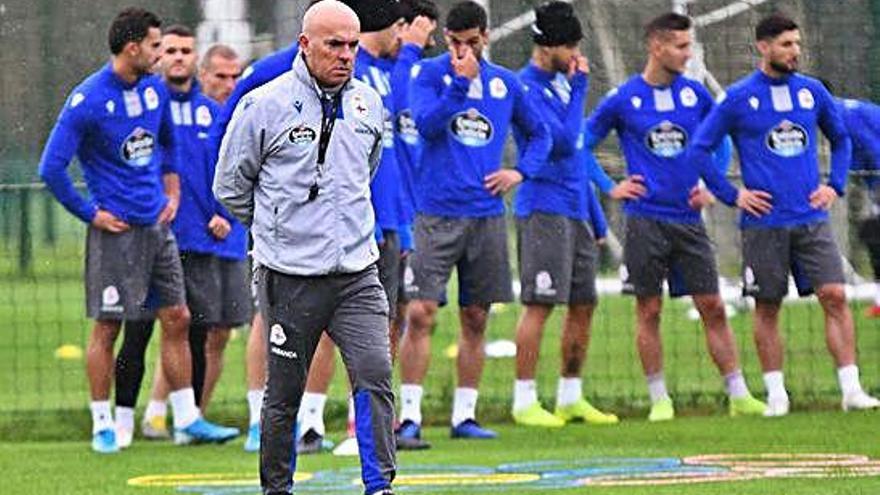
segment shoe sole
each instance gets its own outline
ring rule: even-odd
[[[528,427],[533,428],[545,428],[550,429],[561,428],[565,426],[565,422],[549,424],[547,423],[531,423],[523,421],[514,420],[514,423],[518,426]]]
[[[451,434],[450,437],[452,439],[475,440],[490,440],[497,439],[497,435],[495,436],[479,436],[461,435]]]
[[[322,450],[322,446],[320,442],[314,443],[304,444],[302,449],[298,443],[296,451],[297,455],[311,455],[320,453]]]
[[[617,416],[609,419],[588,419],[584,417],[580,416],[568,416],[557,414],[555,415],[566,423],[581,423],[593,425],[610,425],[617,424],[621,421]]]
[[[215,439],[202,439],[183,434],[179,437],[176,433],[174,440],[174,445],[190,445],[213,444],[224,444],[237,437],[238,435],[231,436]]]
[[[431,448],[431,444],[423,440],[419,439],[397,439],[397,450],[426,450]]]

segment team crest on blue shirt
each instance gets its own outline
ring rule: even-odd
[[[809,110],[814,108],[815,104],[815,100],[811,91],[807,88],[803,88],[798,91],[797,95],[799,104],[801,108]]]
[[[418,145],[420,138],[416,125],[410,110],[408,109],[402,111],[398,114],[396,119],[397,133],[405,143],[412,145]]]
[[[685,149],[687,145],[688,137],[687,131],[680,126],[667,120],[664,120],[650,129],[645,138],[645,144],[652,153],[663,158],[672,158],[681,154]]]
[[[196,109],[195,118],[197,125],[204,127],[210,127],[212,121],[212,117],[209,109],[206,105],[201,105]]]
[[[698,103],[698,98],[694,90],[690,87],[684,87],[679,94],[679,98],[683,106],[688,107],[693,107]]]
[[[140,127],[136,127],[128,137],[123,142],[120,150],[122,159],[131,166],[136,167],[148,166],[151,161],[155,144],[155,137],[148,131]]]
[[[489,119],[483,115],[475,108],[470,108],[467,110],[454,115],[450,122],[450,131],[455,139],[466,146],[477,147],[485,146],[491,141],[493,134],[493,127]]]
[[[766,140],[766,144],[769,150],[778,156],[787,157],[794,157],[803,154],[806,150],[809,144],[809,137],[807,132],[802,126],[788,120],[783,120],[769,131]]]
[[[159,106],[159,98],[157,93],[155,89],[151,86],[145,89],[144,94],[144,99],[146,106],[148,110],[156,110]]]

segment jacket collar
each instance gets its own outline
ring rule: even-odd
[[[315,78],[311,74],[306,64],[303,52],[299,51],[297,54],[292,66],[294,77],[297,81],[306,86],[311,87],[315,90],[317,96],[320,97],[326,93],[320,86]],[[351,79],[348,79],[339,90],[341,93],[349,88]]]

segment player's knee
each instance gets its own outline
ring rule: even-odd
[[[821,286],[817,292],[817,296],[824,307],[829,311],[842,311],[847,305],[845,290],[843,286],[839,284]]]
[[[108,351],[112,352],[116,339],[117,334],[110,332],[94,331],[91,336],[89,343],[90,348],[94,350]]]
[[[422,301],[412,302],[409,309],[409,325],[406,332],[412,332],[415,337],[425,336],[429,334],[433,326],[437,310],[435,306],[428,302]]]
[[[164,318],[163,319],[174,326],[183,326],[188,327],[191,322],[191,314],[187,306],[183,304],[165,308],[162,310]]]
[[[189,325],[191,320],[191,316],[188,308],[184,305],[180,305],[163,309],[161,317],[162,323],[162,333],[163,339],[188,339]]]
[[[469,305],[461,308],[462,332],[465,337],[471,336],[480,337],[485,333],[488,317],[488,308],[480,305]]]
[[[662,304],[660,298],[647,298],[649,299],[639,300],[637,304],[637,311],[639,320],[643,323],[653,326],[655,326],[659,324],[662,308]]]
[[[568,318],[577,321],[583,321],[591,318],[595,308],[595,304],[590,303],[588,304],[570,304],[568,307]]]
[[[230,337],[230,331],[223,329],[216,329],[209,332],[206,342],[206,353],[219,355],[224,352]]]
[[[720,296],[706,296],[698,298],[694,298],[701,316],[704,322],[708,327],[713,328],[724,323],[726,320],[725,306]]]

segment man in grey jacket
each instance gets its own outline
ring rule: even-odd
[[[325,328],[340,349],[351,379],[356,415],[356,435],[361,448],[362,476],[366,494],[390,494],[394,475],[393,402],[388,325],[388,303],[377,274],[378,250],[373,236],[375,221],[370,199],[370,181],[381,154],[384,116],[380,96],[365,84],[351,78],[360,28],[355,12],[337,0],[324,0],[307,9],[299,41],[300,51],[290,71],[248,94],[237,106],[222,144],[214,185],[215,196],[244,223],[251,226],[260,305],[269,333],[268,377],[262,417],[261,482],[265,494],[290,494],[295,463],[292,433],[310,363],[320,336]]]

